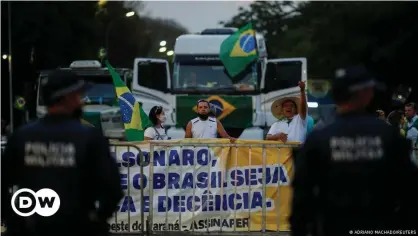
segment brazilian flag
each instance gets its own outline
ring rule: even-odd
[[[100,60],[101,58],[101,60],[105,58],[107,55],[107,50],[103,48],[100,48],[99,51],[98,56]]]
[[[122,114],[122,120],[124,124],[126,140],[131,141],[144,141],[144,131],[147,127],[152,126],[152,124],[148,117],[138,102],[134,97],[126,85],[122,80],[119,75],[107,60],[106,65],[113,80],[116,92],[119,102],[120,110]]]
[[[19,96],[15,98],[15,100],[14,107],[19,110],[21,110],[21,111],[25,109],[25,105],[26,103],[24,98]]]
[[[234,83],[242,79],[240,75],[252,68],[252,64],[258,59],[257,45],[256,40],[256,33],[252,26],[251,22],[249,24],[240,29],[232,35],[225,39],[221,44],[219,57],[223,64],[228,74],[231,78]]]

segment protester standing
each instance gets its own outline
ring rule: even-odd
[[[321,109],[321,117],[320,119],[315,126],[313,130],[321,129],[331,124],[335,121],[336,112],[336,108],[335,106],[331,106],[323,109]]]
[[[150,110],[149,117],[150,120],[153,124],[153,126],[146,129],[144,133],[144,139],[147,140],[166,140],[170,139],[167,135],[163,126],[163,125],[166,120],[165,112],[164,111],[162,106],[155,106]]]
[[[377,111],[376,109],[376,114],[378,118],[382,120],[386,120],[385,112],[383,110],[379,109]]]
[[[307,135],[309,135],[312,131],[314,126],[314,122],[315,123],[313,118],[309,115],[307,115]]]
[[[405,117],[405,113],[403,109],[398,109],[389,113],[386,119],[387,123],[396,128],[400,130],[400,133],[404,136],[406,135],[405,130],[404,128],[407,121]]]
[[[409,103],[405,105],[405,116],[407,120],[407,122],[404,127],[405,133],[406,133],[406,137],[410,140],[415,144],[417,142],[418,134],[418,118],[417,114],[416,105],[415,103]]]
[[[300,97],[285,97],[276,101],[272,105],[272,112],[274,116],[278,119],[271,127],[266,137],[267,140],[273,140],[285,142],[289,141],[292,142],[304,142],[306,137],[307,131],[307,104],[305,90],[305,83],[302,81],[299,82],[300,93]]]
[[[193,119],[187,124],[185,138],[207,138],[205,139],[217,138],[218,133],[222,138],[230,139],[233,143],[236,139],[228,135],[223,126],[221,122],[214,117],[210,117],[210,108],[211,106],[209,102],[205,100],[199,100],[197,103],[197,116],[199,117]]]

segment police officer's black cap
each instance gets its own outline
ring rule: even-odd
[[[42,96],[44,97],[46,101],[53,101],[65,96],[71,93],[80,91],[81,92],[88,88],[89,86],[81,77],[77,75],[73,72],[69,70],[58,69],[49,73],[47,78],[43,79],[41,86],[43,86],[43,92]]]
[[[343,91],[347,93],[353,93],[363,89],[372,87],[376,88],[380,90],[385,90],[385,85],[377,81],[367,69],[362,65],[356,65],[358,66],[349,67],[344,69],[340,69],[336,70],[332,88],[335,91]]]

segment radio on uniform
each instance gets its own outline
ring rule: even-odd
[[[24,162],[26,166],[39,166],[46,167],[44,166],[65,167],[76,167],[75,155],[76,151],[74,143],[48,142],[50,143],[34,142],[26,142],[25,145],[25,151]]]

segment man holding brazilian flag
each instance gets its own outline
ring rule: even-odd
[[[131,92],[115,70],[110,64],[107,60],[105,62],[110,74],[112,77],[119,103],[120,109],[122,116],[122,120],[124,124],[125,132],[125,136],[128,141],[144,141],[144,130],[152,124],[147,115],[143,110],[139,103],[135,99]]]

